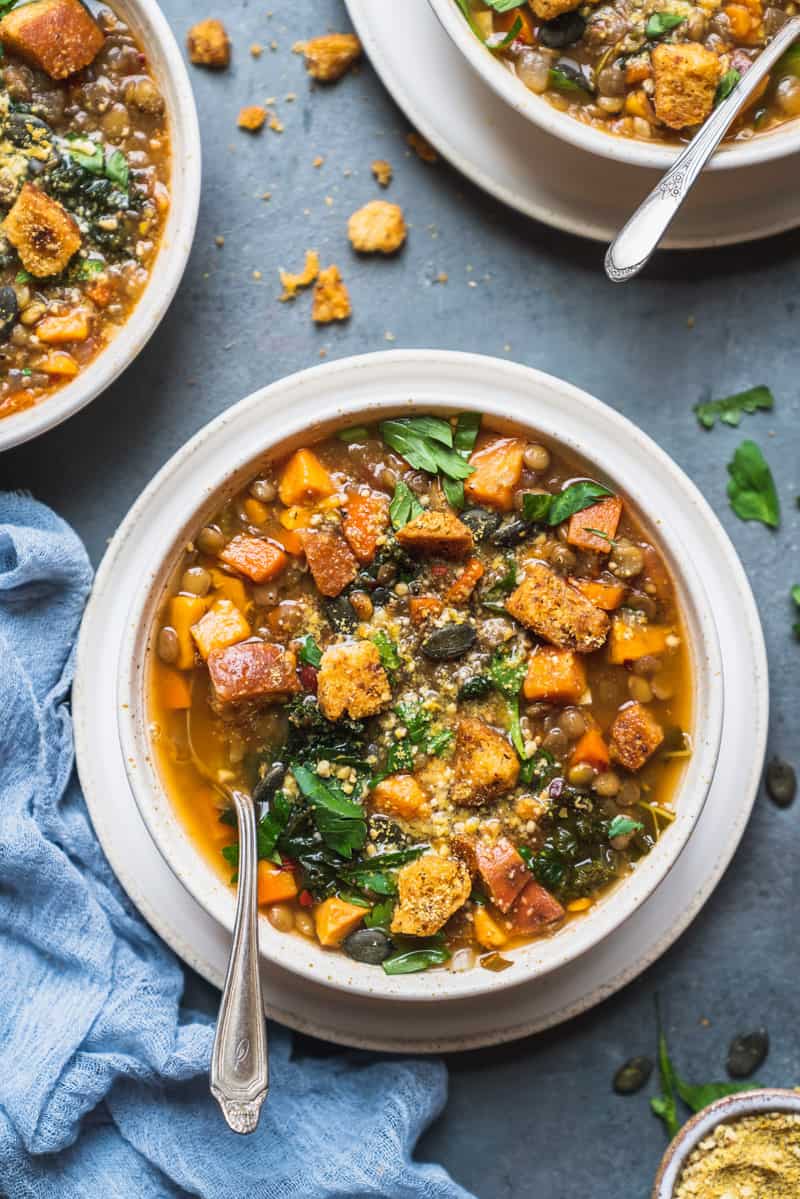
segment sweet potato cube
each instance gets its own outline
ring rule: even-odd
[[[36,326],[35,333],[41,342],[52,345],[59,345],[88,340],[91,327],[89,313],[84,309],[76,309],[69,313],[45,317]]]
[[[342,530],[349,547],[361,563],[367,564],[372,562],[376,552],[378,540],[386,529],[389,521],[389,505],[385,496],[367,495],[357,492],[351,492],[347,498]]]
[[[103,32],[86,7],[77,0],[35,0],[12,9],[0,22],[0,42],[10,51],[55,79],[63,79],[82,69],[93,61],[104,44]]]
[[[432,595],[408,597],[409,615],[412,625],[418,626],[442,613],[444,605],[441,599]]]
[[[569,582],[597,607],[607,612],[617,609],[625,597],[626,588],[622,583],[614,584],[598,580],[590,580],[570,578]]]
[[[504,946],[508,940],[508,935],[501,926],[499,922],[495,920],[483,906],[476,906],[473,918],[473,928],[476,940],[485,949],[498,949]]]
[[[191,629],[201,618],[208,608],[208,603],[206,599],[198,596],[178,595],[172,597],[169,602],[169,624],[178,635],[179,652],[175,664],[179,670],[189,670],[195,663],[195,653]]]
[[[219,559],[259,585],[275,577],[285,569],[288,560],[283,550],[263,539],[240,534],[233,538],[219,555]]]
[[[211,573],[214,588],[213,599],[225,598],[231,601],[245,616],[252,602],[249,598],[244,584],[240,578],[227,574],[220,570],[213,569]]]
[[[579,656],[572,651],[539,645],[531,655],[523,688],[526,699],[563,704],[576,704],[586,690],[587,680],[585,667]]]
[[[465,480],[464,486],[465,494],[472,502],[509,512],[513,506],[513,493],[520,480],[526,443],[517,438],[497,438],[472,453],[469,462],[475,469],[474,473]]]
[[[406,820],[412,820],[420,816],[427,803],[427,796],[412,774],[396,774],[380,781],[371,792],[370,803],[373,810]]]
[[[335,488],[329,473],[311,450],[303,448],[295,452],[284,467],[279,484],[279,498],[286,507],[314,503],[326,498],[334,493]]]
[[[216,698],[222,703],[232,703],[256,700],[282,700],[302,689],[296,673],[296,660],[294,654],[279,645],[263,642],[248,641],[211,651],[208,656],[209,673]]]
[[[475,853],[478,873],[488,889],[489,897],[498,909],[505,914],[510,910],[522,890],[532,877],[521,856],[508,839],[502,838],[495,842],[477,842]]]
[[[228,599],[218,599],[212,606],[191,629],[192,636],[203,659],[207,660],[212,652],[224,649],[249,637],[251,632],[249,624],[237,606]]]
[[[330,646],[323,654],[317,680],[319,705],[326,718],[333,721],[340,719],[345,713],[353,719],[362,719],[376,714],[390,702],[392,694],[387,674],[381,663],[379,651],[373,643],[367,640]]]
[[[321,531],[303,530],[300,534],[308,565],[318,590],[326,597],[336,597],[358,574],[358,561],[340,534]]]
[[[615,538],[622,512],[623,500],[616,496],[609,496],[575,514],[570,518],[567,537],[568,543],[578,548],[608,555],[611,549],[611,542]],[[595,530],[606,536],[600,536],[588,530]]]
[[[466,902],[471,890],[470,873],[459,858],[445,858],[436,854],[428,854],[403,866],[397,875],[398,899],[391,925],[391,932],[414,936],[429,936],[438,932],[454,912]]]
[[[639,771],[664,740],[663,728],[647,707],[639,703],[632,702],[623,707],[615,718],[610,729],[610,753],[612,758],[628,770],[634,772]]]
[[[536,634],[561,649],[572,649],[584,654],[600,648],[606,640],[609,624],[607,615],[543,563],[533,562],[526,565],[526,577],[510,596],[506,604],[507,611],[525,626],[532,629]]]
[[[571,765],[588,764],[600,773],[608,770],[610,759],[609,750],[600,732],[596,729],[589,729],[580,737],[573,750],[570,761]]]
[[[483,720],[463,717],[457,727],[456,746],[453,764],[454,780],[451,790],[451,798],[454,803],[469,806],[478,806],[493,801],[509,791],[516,785],[519,773],[519,759],[507,739]]]
[[[25,183],[12,207],[2,223],[2,230],[16,250],[25,269],[35,277],[45,277],[61,273],[82,244],[77,223],[62,205],[30,183]]]
[[[564,916],[564,909],[557,899],[535,880],[531,880],[524,889],[511,912],[512,926],[515,933],[522,935],[533,933],[557,922]]]
[[[332,896],[317,906],[314,912],[314,919],[317,936],[321,945],[325,947],[334,947],[339,945],[341,941],[361,923],[368,909],[345,901],[336,896]]]
[[[462,558],[473,549],[473,536],[471,530],[452,513],[441,511],[424,511],[406,524],[397,533],[397,540],[404,548],[414,552],[449,558]]]
[[[286,901],[294,898],[298,893],[298,888],[293,871],[279,867],[265,860],[261,860],[258,864],[258,905],[268,905]]]
[[[611,627],[608,656],[610,663],[617,665],[636,660],[646,656],[657,656],[664,653],[667,647],[666,639],[671,630],[668,626],[650,624],[643,622],[630,622],[620,618],[614,618]]]
[[[191,676],[185,672],[157,663],[156,670],[157,690],[164,707],[169,710],[184,710],[191,707]]]

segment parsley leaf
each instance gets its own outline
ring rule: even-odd
[[[741,79],[741,75],[739,71],[732,67],[722,76],[716,90],[714,104],[717,105],[728,97]]]
[[[496,688],[504,697],[508,705],[510,720],[509,736],[520,758],[525,760],[526,756],[520,720],[519,695],[527,670],[527,663],[524,658],[513,658],[502,648],[495,652],[488,666],[488,675]]]
[[[469,456],[474,448],[477,438],[481,423],[481,414],[473,412],[463,412],[458,415],[453,440],[453,447],[464,456]]]
[[[522,7],[522,0],[485,0],[486,4],[497,12],[504,13],[520,7]]]
[[[531,523],[547,522],[554,497],[548,493],[525,492],[523,496],[523,506],[522,513],[525,521]]]
[[[371,639],[378,650],[382,666],[388,671],[393,671],[398,670],[401,666],[401,660],[396,644],[383,630],[379,630]]]
[[[453,449],[453,430],[448,421],[434,417],[395,418],[382,422],[379,427],[383,440],[413,467],[461,481],[475,472],[459,451]]]
[[[304,664],[319,668],[321,664],[322,653],[320,647],[311,635],[307,634],[300,638],[300,648],[298,652],[299,661]]]
[[[336,431],[335,435],[339,440],[348,445],[362,443],[368,440],[370,435],[370,431],[368,427],[364,425],[357,425]]]
[[[417,972],[425,970],[434,965],[442,965],[450,959],[450,951],[442,947],[432,947],[405,951],[401,951],[393,954],[382,962],[383,971],[388,975],[396,975]]]
[[[513,557],[506,557],[506,569],[504,575],[490,586],[480,592],[480,601],[482,605],[491,611],[499,612],[505,615],[504,597],[511,593],[516,586],[518,569],[516,561]]]
[[[530,492],[524,494],[522,515],[524,520],[530,523],[543,523],[552,527],[561,523],[573,515],[591,506],[597,501],[613,494],[607,487],[591,481],[585,480],[570,485],[557,495]]]
[[[393,528],[397,531],[423,512],[423,507],[406,483],[400,480],[396,485],[389,509],[390,518]]]
[[[744,440],[737,449],[727,468],[730,475],[727,492],[732,509],[740,519],[746,521],[754,520],[776,529],[780,523],[780,505],[772,473],[758,445],[750,440]]]
[[[738,427],[743,413],[751,414],[759,410],[772,410],[774,406],[774,396],[770,389],[762,384],[744,391],[717,400],[700,402],[693,407],[700,424],[707,429],[713,428],[717,418],[727,425]]]
[[[654,39],[662,36],[684,22],[686,18],[682,15],[665,12],[655,12],[650,16],[645,29],[645,34],[648,39]]]
[[[364,918],[364,925],[368,928],[380,928],[388,931],[392,918],[394,910],[394,900],[390,898],[376,904]]]
[[[651,1099],[651,1107],[654,1114],[664,1121],[668,1133],[671,1139],[678,1133],[680,1125],[677,1114],[677,1082],[675,1070],[669,1053],[661,1019],[660,1008],[656,1000],[657,1010],[658,1038],[658,1062],[662,1095]]]

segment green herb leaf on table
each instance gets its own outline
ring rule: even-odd
[[[398,670],[402,665],[397,645],[384,630],[378,630],[371,639],[378,650],[382,666],[389,672]]]
[[[752,414],[759,410],[772,410],[774,406],[774,396],[770,389],[762,384],[744,391],[716,400],[701,402],[695,405],[693,409],[701,425],[707,429],[713,428],[717,419],[733,427],[738,427],[743,414]]]
[[[300,648],[298,653],[298,657],[301,663],[317,668],[321,665],[322,652],[319,646],[315,640],[309,633],[300,638]]]
[[[382,967],[387,975],[397,975],[417,972],[425,970],[432,966],[445,964],[450,959],[450,952],[444,947],[432,947],[413,950],[406,950],[395,953],[382,962]]]
[[[800,615],[800,584],[795,584],[791,589],[791,597],[798,610],[798,614]],[[800,620],[799,620],[793,624],[793,631],[796,638],[800,639]]]
[[[780,523],[780,505],[772,473],[758,445],[750,440],[745,440],[737,449],[727,468],[730,475],[727,492],[732,509],[740,519],[746,521],[754,520],[776,529]]]
[[[739,71],[732,67],[722,76],[716,90],[714,104],[718,104],[728,97],[741,79],[741,75]]]
[[[406,483],[400,480],[396,485],[389,509],[390,518],[393,528],[397,530],[403,527],[424,511],[422,506]]]
[[[647,39],[654,39],[660,37],[674,29],[685,21],[686,17],[680,14],[665,12],[655,12],[650,17],[646,25],[645,32]]]
[[[609,839],[644,830],[644,825],[640,822],[620,814],[612,819],[609,824],[608,833]]]
[[[759,1088],[759,1084],[751,1080],[740,1082],[732,1082],[726,1081],[695,1085],[689,1084],[676,1075],[676,1084],[679,1096],[693,1113],[697,1113],[718,1100],[727,1096]]]
[[[676,1135],[680,1127],[677,1112],[677,1082],[675,1070],[669,1053],[661,1019],[660,1007],[656,999],[658,1035],[658,1059],[660,1082],[662,1094],[651,1099],[652,1112],[663,1121],[671,1140]]]

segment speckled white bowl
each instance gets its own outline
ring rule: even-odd
[[[166,102],[171,138],[172,157],[170,210],[160,246],[147,286],[129,319],[114,338],[74,380],[29,409],[0,419],[0,451],[22,443],[56,426],[95,399],[130,365],[157,327],[166,312],[183,275],[193,241],[199,203],[201,180],[201,149],[198,121],[192,92],[183,58],[172,31],[156,0],[109,0],[110,6],[128,23],[140,40]]]
[[[307,435],[339,424],[409,411],[482,411],[498,422],[512,419],[582,455],[627,496],[645,497],[635,508],[663,549],[677,583],[693,661],[695,749],[677,795],[677,819],[653,851],[640,862],[633,874],[582,918],[555,935],[511,951],[515,967],[498,974],[477,968],[461,974],[443,970],[397,978],[324,949],[306,939],[278,933],[265,918],[261,923],[262,955],[318,983],[392,999],[441,1000],[491,992],[548,973],[585,953],[620,926],[665,878],[690,836],[703,807],[714,772],[722,729],[723,671],[713,613],[697,570],[682,552],[681,528],[704,518],[704,501],[671,459],[629,421],[580,390],[543,373],[505,361],[467,354],[432,351],[395,351],[342,360],[293,375],[249,396],[200,431],[162,469],[132,508],[117,538],[147,534],[146,568],[130,608],[118,663],[118,727],[131,788],[150,834],[176,877],[222,926],[232,929],[235,895],[191,843],[165,791],[152,754],[147,703],[147,677],[156,615],[185,543],[231,493],[237,489],[277,447],[283,452],[302,442]]]
[[[664,142],[632,139],[606,133],[557,110],[545,99],[526,88],[499,58],[484,46],[471,30],[456,0],[428,0],[443,27],[469,63],[495,92],[518,113],[554,136],[590,153],[629,165],[666,170],[677,156],[679,149]],[[800,118],[745,141],[725,144],[712,158],[705,170],[716,170],[751,166],[800,152]],[[480,113],[475,113],[475,121],[481,120]]]

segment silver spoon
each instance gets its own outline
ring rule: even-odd
[[[698,176],[719,144],[741,108],[756,90],[759,83],[793,42],[800,38],[800,17],[795,16],[785,24],[742,77],[726,99],[718,105],[658,184],[645,199],[610,245],[605,258],[606,275],[614,282],[624,282],[638,274],[651,257],[680,208]]]

